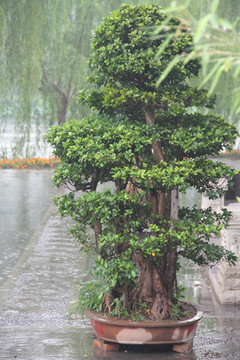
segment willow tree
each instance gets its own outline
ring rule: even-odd
[[[54,149],[54,153],[61,158],[61,164],[55,172],[54,180],[56,185],[63,183],[71,187],[72,192],[56,199],[61,215],[72,215],[76,223],[72,230],[73,235],[81,242],[83,251],[92,250],[98,255],[93,271],[103,285],[96,289],[96,283],[88,284],[81,293],[80,300],[81,305],[99,311],[105,303],[105,311],[114,312],[115,316],[134,313],[134,308],[142,305],[154,320],[161,320],[173,315],[179,305],[178,300],[177,273],[180,256],[193,260],[196,264],[207,265],[224,259],[232,265],[237,258],[231,252],[210,242],[211,236],[217,236],[230,219],[227,210],[217,213],[210,208],[203,210],[178,207],[178,192],[184,193],[188,187],[194,186],[198,191],[213,199],[224,193],[218,185],[219,178],[233,176],[231,169],[222,163],[209,160],[207,156],[216,154],[225,147],[229,149],[237,136],[236,129],[221,118],[210,113],[203,114],[198,108],[213,109],[215,97],[208,98],[207,91],[191,86],[189,80],[199,75],[200,64],[197,59],[190,60],[185,66],[177,65],[157,89],[156,80],[176,54],[191,51],[193,44],[188,28],[182,29],[182,35],[170,42],[160,58],[155,56],[169,31],[181,21],[177,18],[172,18],[169,26],[163,29],[162,36],[151,37],[152,27],[163,24],[167,17],[157,5],[132,6],[122,5],[119,10],[112,12],[96,30],[92,45],[92,52],[89,64],[92,74],[89,79],[95,88],[80,94],[80,101],[88,104],[98,114],[78,122],[73,121],[51,129],[48,138]],[[97,192],[97,184],[111,181],[115,186],[115,191]],[[84,231],[90,225],[95,235],[95,242]],[[87,192],[81,196],[74,196],[74,190]]]
[[[38,126],[41,121],[48,126],[56,122],[64,123],[67,118],[77,117],[78,112],[84,114],[87,110],[83,107],[76,106],[76,96],[79,89],[86,87],[87,69],[87,59],[89,55],[89,45],[92,34],[92,30],[110,10],[120,5],[121,1],[117,0],[111,1],[87,0],[71,0],[67,1],[59,0],[44,1],[34,0],[0,1],[0,36],[1,56],[0,60],[1,78],[0,84],[2,113],[6,112],[6,122],[10,116],[15,119],[16,130],[19,135],[18,141],[20,150],[24,143],[29,141],[33,120]]]
[[[11,0],[6,3],[2,3],[1,11],[5,16],[4,59],[7,72],[6,79],[9,91],[20,101],[23,107],[24,117],[30,121],[31,108],[40,90],[48,104],[48,110],[52,112],[52,118],[57,118],[53,111],[57,111],[58,122],[64,122],[66,117],[66,110],[80,85],[84,86],[86,75],[86,59],[89,55],[89,40],[91,36],[91,30],[98,20],[100,10],[98,1],[94,0],[86,1],[32,1],[20,1],[16,2]]]

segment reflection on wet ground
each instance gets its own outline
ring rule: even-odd
[[[64,360],[95,359],[138,360],[170,359],[175,360],[184,359],[191,360],[214,359],[226,360],[231,359],[240,360],[240,305],[232,306],[222,306],[216,301],[210,285],[204,281],[199,270],[188,263],[184,264],[178,282],[185,286],[185,299],[199,304],[205,315],[200,322],[194,344],[194,351],[189,354],[179,354],[171,352],[171,348],[162,347],[150,350],[145,347],[122,347],[118,353],[104,353],[92,347],[92,332],[88,320],[84,321],[80,318],[70,318],[67,314],[76,298],[76,283],[85,274],[89,260],[81,255],[75,241],[68,238],[69,219],[61,220],[56,213],[56,209],[50,204],[49,198],[53,191],[51,187],[50,174],[32,171],[29,175],[32,180],[25,178],[22,172],[1,173],[1,195],[5,202],[1,202],[0,214],[1,218],[1,225],[5,226],[0,239],[2,250],[0,260],[3,268],[3,262],[6,256],[13,261],[5,262],[6,269],[0,283],[0,360],[37,360],[60,359]],[[21,186],[15,184],[17,192],[27,192],[20,195],[22,201],[7,200],[7,191],[3,191],[3,184],[10,184],[10,176],[15,181],[20,181]],[[22,232],[29,224],[29,229],[25,233],[22,242],[9,225],[5,224],[9,218],[9,214],[17,219],[10,219],[15,225],[20,218]]]
[[[27,245],[37,226],[42,220],[47,210],[51,203],[50,197],[55,193],[51,183],[51,171],[13,170],[1,170],[0,179],[0,246],[1,250],[0,263],[0,284],[4,282],[9,275],[13,266],[15,265],[20,255]]]

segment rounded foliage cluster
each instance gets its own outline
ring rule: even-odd
[[[190,52],[192,48],[192,38],[187,27],[183,25],[181,34],[175,39],[169,43],[164,53],[160,57],[156,57],[156,53],[169,34],[179,25],[180,20],[176,18],[171,19],[166,25],[161,33],[156,36],[152,35],[155,27],[162,24],[167,18],[162,9],[155,5],[136,6],[122,5],[120,9],[112,13],[97,29],[92,44],[92,55],[90,59],[90,68],[95,72],[91,78],[92,82],[99,84],[104,84],[118,81],[121,86],[131,86],[146,90],[155,88],[157,79],[161,73],[172,59],[176,55],[183,52]],[[189,77],[197,76],[201,66],[197,60],[193,60],[185,66],[180,65],[175,68],[166,81],[166,84],[176,84]]]

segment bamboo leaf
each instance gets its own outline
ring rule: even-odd
[[[226,29],[227,30],[233,30],[233,24],[229,21],[225,19],[221,18],[219,18],[218,21],[222,28]]]
[[[196,51],[193,51],[191,52],[186,56],[184,60],[183,65],[186,65],[190,60],[194,59],[197,55]]]
[[[157,35],[161,33],[165,28],[168,24],[172,18],[172,16],[168,16],[162,23],[161,25],[157,26],[153,33],[153,35]]]
[[[195,34],[194,37],[194,41],[196,45],[199,42],[203,35],[205,31],[207,25],[211,16],[211,14],[209,14],[207,15],[200,20]]]
[[[163,53],[170,42],[174,37],[175,34],[169,34],[162,44],[161,45],[158,50],[156,56],[158,57]]]
[[[210,14],[209,19],[209,21],[213,27],[214,28],[219,28],[219,19],[216,14]]]
[[[211,5],[211,11],[212,13],[216,13],[217,10],[219,5],[219,0],[213,0],[212,4]]]
[[[163,72],[159,79],[157,81],[156,86],[159,86],[161,83],[167,76],[174,67],[175,66],[180,62],[180,57],[177,56],[173,58],[173,59],[166,68]]]
[[[240,97],[239,92],[237,96],[236,96],[232,106],[233,113],[234,113],[236,114],[240,112]],[[238,90],[240,90],[239,88]]]
[[[181,5],[177,4],[177,2],[176,1],[172,1],[170,5],[170,6],[165,9],[164,8],[164,12],[168,13],[172,13],[181,12],[187,9],[189,6],[192,0],[186,0],[184,4],[179,4]]]
[[[239,74],[240,72],[240,63],[238,60],[237,62],[237,66],[235,70],[233,75],[235,79]]]
[[[214,75],[214,78],[210,88],[208,92],[210,96],[212,94],[220,78],[220,77],[224,70],[225,69],[224,64],[217,70],[215,77]]]
[[[205,77],[202,82],[201,81],[200,87],[204,86],[213,75],[217,72],[218,68],[222,65],[222,61],[218,61],[212,69]]]
[[[202,60],[202,71],[205,76],[207,72],[207,68],[210,61],[209,48],[209,46],[207,45],[205,46],[204,46],[201,54]]]

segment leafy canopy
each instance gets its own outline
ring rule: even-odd
[[[194,59],[184,66],[179,64],[168,75],[160,87],[156,87],[156,80],[173,54],[190,51],[192,47],[192,38],[187,28],[183,28],[182,35],[169,42],[165,52],[159,58],[155,57],[158,48],[163,42],[169,27],[163,28],[164,36],[151,37],[153,26],[164,23],[166,17],[157,5],[132,6],[123,5],[102,23],[96,31],[93,41],[90,65],[93,74],[89,81],[96,87],[87,92],[81,91],[78,101],[87,103],[93,110],[93,115],[78,122],[71,121],[62,126],[52,128],[47,137],[54,149],[54,154],[60,157],[62,162],[55,172],[54,179],[56,185],[65,184],[73,190],[86,192],[79,197],[72,192],[55,199],[61,215],[71,215],[76,222],[71,232],[83,245],[83,251],[93,251],[98,255],[93,273],[105,281],[100,295],[101,301],[105,292],[110,292],[117,299],[124,299],[127,310],[132,307],[137,294],[141,299],[142,281],[146,275],[137,262],[136,258],[148,264],[148,269],[156,269],[159,287],[154,290],[155,295],[161,285],[163,289],[161,304],[170,304],[174,299],[179,254],[201,265],[207,265],[225,259],[232,265],[236,259],[233,253],[210,242],[212,236],[219,236],[222,228],[228,224],[230,214],[225,210],[218,214],[210,209],[180,208],[176,217],[172,216],[172,200],[174,192],[185,192],[187,188],[193,186],[213,199],[224,193],[217,182],[223,177],[231,178],[234,174],[229,167],[220,162],[213,162],[209,158],[225,148],[230,149],[237,136],[236,129],[218,116],[204,112],[203,108],[212,109],[215,98],[207,98],[207,92],[191,86],[188,80],[197,76],[200,69],[199,61]],[[99,184],[112,182],[112,189],[99,190]],[[89,226],[94,230],[95,242],[86,230]],[[153,313],[159,319],[166,314],[166,308],[159,314]],[[173,18],[173,23],[178,25],[179,19]]]

